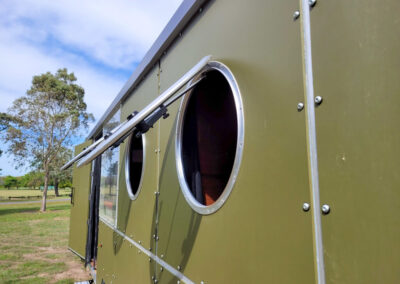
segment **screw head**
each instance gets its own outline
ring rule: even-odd
[[[309,0],[309,5],[311,8],[315,6],[317,2],[317,0]]]
[[[304,108],[304,104],[301,102],[300,101],[297,105],[297,109],[299,112],[303,110]]]
[[[293,14],[293,20],[296,21],[300,16],[300,11],[296,10]]]
[[[321,104],[323,100],[321,96],[316,96],[315,99],[315,104],[320,105]]]
[[[310,209],[310,204],[308,203],[304,203],[302,208],[304,212],[308,212]]]
[[[323,214],[329,214],[330,210],[330,206],[326,204],[324,204],[321,209]]]

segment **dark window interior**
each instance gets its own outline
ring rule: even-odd
[[[137,192],[139,187],[142,174],[143,162],[143,143],[142,136],[138,137],[134,135],[132,138],[130,146],[129,165],[129,179],[131,187],[132,192],[131,193],[135,196]]]
[[[233,166],[236,151],[238,131],[237,126],[237,117],[234,98],[229,84],[222,74],[218,71],[213,70],[207,73],[205,78],[194,88],[187,104],[184,117],[182,139],[182,160],[184,171],[186,181],[193,195],[199,203],[206,205],[210,205],[214,203],[222,193],[229,179]]]

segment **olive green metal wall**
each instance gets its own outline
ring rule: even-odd
[[[182,194],[177,176],[175,150],[176,120],[179,102],[169,108],[170,118],[161,121],[145,135],[145,160],[144,179],[137,199],[132,201],[126,192],[125,175],[125,143],[121,143],[118,210],[118,229],[195,282],[216,283],[316,283],[314,269],[311,212],[302,211],[303,202],[310,202],[308,174],[305,111],[297,111],[297,104],[304,101],[302,74],[302,46],[299,20],[293,22],[292,15],[299,7],[299,0],[275,1],[257,1],[220,0],[211,2],[199,14],[136,89],[127,101],[122,102],[122,119],[135,110],[140,110],[177,80],[204,56],[209,54],[229,67],[236,79],[242,95],[245,126],[243,158],[234,188],[226,203],[212,215],[201,215],[192,210]],[[323,103],[316,108],[316,123],[321,203],[331,206],[331,213],[322,216],[322,228],[326,279],[327,283],[397,283],[400,278],[400,223],[397,212],[400,207],[400,134],[398,124],[400,120],[400,15],[400,2],[393,0],[334,1],[319,0],[311,12],[312,47],[315,94],[323,97]],[[97,283],[150,283],[155,279],[160,283],[176,283],[177,278],[119,236],[100,221]]]
[[[236,78],[242,95],[244,111],[245,131],[243,158],[235,186],[225,205],[217,212],[208,216],[201,216],[191,209],[182,195],[177,178],[175,162],[175,120],[171,119],[161,123],[161,150],[164,154],[160,179],[160,198],[163,203],[160,213],[160,237],[158,253],[165,254],[165,260],[174,267],[181,266],[184,274],[197,283],[203,281],[210,283],[314,283],[311,224],[310,214],[302,211],[302,204],[309,201],[304,113],[297,112],[297,103],[303,99],[301,48],[299,24],[291,20],[291,15],[298,6],[298,1],[215,1],[210,4],[192,26],[186,30],[183,36],[161,60],[161,91],[166,89],[203,56],[209,54],[229,67]],[[169,283],[169,277],[160,274],[161,283]],[[176,108],[170,113],[176,113]]]
[[[155,250],[153,237],[155,225],[155,194],[158,190],[158,156],[159,126],[155,124],[155,127],[145,134],[144,154],[145,152],[144,172],[142,186],[139,190],[138,198],[133,201],[129,198],[126,188],[125,169],[125,160],[127,140],[120,145],[119,182],[118,213],[118,219],[117,223],[118,229],[134,240],[141,243],[147,249]],[[98,274],[99,284],[103,278],[108,283],[107,279],[113,279],[113,274],[117,283],[146,283],[150,281],[155,269],[155,263],[151,263],[147,257],[136,248],[124,241],[107,226],[101,225],[99,231],[99,243],[100,243],[98,259]],[[127,116],[135,110],[140,110],[158,96],[158,66],[156,66],[134,92],[134,96],[132,96],[122,105],[121,112],[121,120],[125,120]]]
[[[87,234],[87,224],[89,209],[89,198],[91,183],[91,164],[89,164],[79,169],[74,166],[73,171],[73,194],[71,207],[70,224],[69,247],[82,258],[85,258]],[[92,141],[90,140],[75,147],[75,155],[79,154],[84,148],[90,145]]]
[[[322,217],[323,240],[327,283],[399,283],[400,279],[400,193],[400,27],[400,1],[389,1],[367,0],[358,1],[330,0],[318,0],[317,6],[311,12],[312,43],[315,93],[323,97],[323,102],[316,110],[316,123],[320,180],[321,202],[331,206],[331,214]]]

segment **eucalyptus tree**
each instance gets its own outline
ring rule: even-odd
[[[87,106],[84,100],[84,89],[75,83],[77,79],[73,73],[68,73],[67,69],[60,69],[54,74],[49,72],[39,75],[33,77],[31,86],[25,95],[15,100],[12,105],[8,110],[8,114],[16,119],[8,128],[4,138],[9,144],[8,152],[14,156],[14,160],[18,166],[22,166],[28,163],[33,167],[40,166],[44,176],[44,182],[43,199],[41,207],[41,212],[46,210],[47,191],[50,177],[50,171],[55,163],[59,152],[64,148],[72,145],[83,130],[88,128],[88,123],[93,121],[93,115],[87,112]]]

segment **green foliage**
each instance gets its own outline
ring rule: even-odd
[[[9,116],[13,118],[13,122],[9,125],[4,139],[11,144],[7,151],[13,155],[17,166],[22,166],[29,163],[31,167],[42,170],[44,177],[44,190],[43,194],[44,200],[43,206],[41,210],[45,211],[45,203],[47,191],[47,186],[49,182],[51,171],[56,168],[61,153],[65,153],[67,148],[72,145],[74,141],[83,129],[87,129],[89,121],[93,121],[93,115],[86,111],[86,104],[84,101],[84,89],[75,83],[77,79],[73,73],[68,73],[67,69],[60,69],[54,74],[49,72],[33,77],[31,88],[27,91],[26,95],[15,100],[9,110]]]
[[[39,188],[39,186],[43,185],[43,177],[44,177],[43,173],[36,171],[32,171],[19,178],[19,185],[20,187],[24,187],[33,188],[31,189]]]
[[[18,182],[17,178],[12,176],[8,176],[4,178],[4,186],[9,189],[12,187],[16,187],[17,186],[17,182]]]
[[[0,132],[7,130],[10,125],[17,120],[16,119],[16,118],[6,113],[0,113]],[[1,155],[1,151],[0,153]]]

